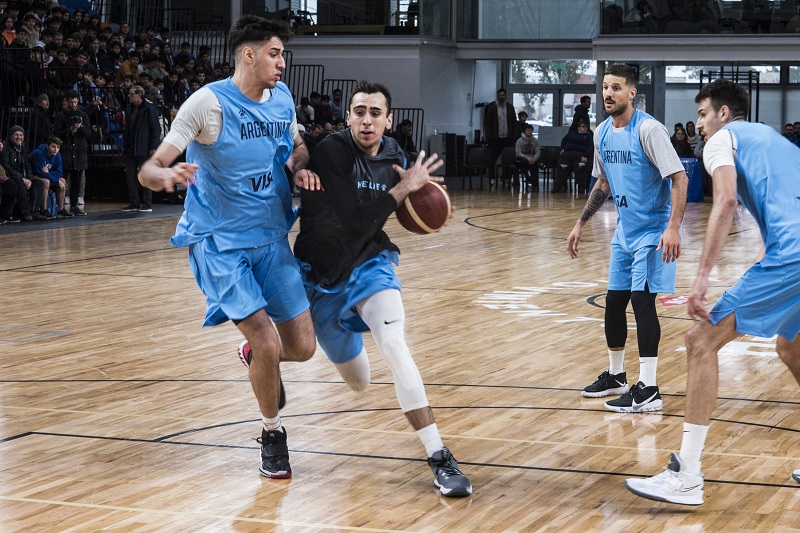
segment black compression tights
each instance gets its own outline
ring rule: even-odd
[[[627,320],[626,309],[629,301],[632,302],[637,329],[638,344],[640,357],[657,357],[661,331],[655,305],[656,293],[650,293],[646,286],[644,291],[622,291],[608,290],[606,299],[605,322],[605,332],[608,348],[620,348],[625,346],[627,335]]]

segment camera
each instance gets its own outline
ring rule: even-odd
[[[79,116],[73,116],[72,119],[73,123],[78,124],[82,123],[82,118]]]

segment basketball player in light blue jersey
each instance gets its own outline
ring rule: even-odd
[[[283,402],[283,388],[280,380],[279,361],[308,361],[316,347],[308,302],[297,263],[293,256],[286,236],[294,220],[291,202],[290,184],[284,171],[284,164],[293,173],[295,185],[313,189],[319,186],[318,176],[304,168],[310,158],[297,129],[292,95],[280,79],[285,64],[282,53],[290,34],[286,24],[248,15],[236,20],[229,35],[229,48],[237,61],[233,77],[206,85],[190,97],[180,109],[165,140],[139,172],[140,183],[154,190],[173,190],[176,184],[188,186],[184,213],[170,242],[176,246],[188,246],[191,269],[208,302],[204,326],[213,326],[232,319],[249,343],[248,353],[239,355],[249,368],[250,379],[263,419],[260,472],[269,478],[291,478],[285,430],[281,426],[279,410]],[[171,165],[186,148],[188,162]]]
[[[744,87],[721,78],[703,87],[695,99],[698,106],[697,129],[705,140],[704,163],[713,180],[714,198],[697,275],[689,295],[688,312],[697,322],[686,335],[688,370],[685,416],[680,452],[671,454],[667,471],[647,479],[628,479],[626,487],[639,496],[660,501],[690,505],[703,504],[703,476],[701,472],[701,458],[718,390],[718,350],[742,334],[768,338],[777,334],[776,352],[800,384],[800,232],[800,150],[769,126],[744,121],[749,109],[749,95]],[[751,213],[758,225],[764,245],[755,264],[747,270],[732,288],[725,292],[709,312],[703,306],[711,272],[729,233],[737,206],[737,200]],[[800,469],[791,474],[800,483]]]
[[[658,348],[661,332],[655,304],[657,293],[675,293],[676,261],[680,254],[680,228],[685,209],[688,180],[684,168],[671,144],[666,127],[646,113],[633,107],[632,103],[637,91],[638,74],[634,68],[619,64],[607,68],[603,81],[604,108],[610,116],[598,126],[595,136],[595,152],[593,175],[598,178],[580,218],[568,237],[567,248],[572,259],[577,257],[579,241],[586,222],[600,209],[611,194],[616,205],[618,217],[611,249],[605,315],[605,332],[609,357],[609,369],[601,373],[597,380],[582,390],[583,397],[599,397],[622,394],[619,398],[605,402],[605,408],[618,412],[637,412],[660,411],[663,406],[656,380]],[[629,390],[624,365],[627,324],[626,307],[632,303],[637,328],[640,368],[639,382]]]

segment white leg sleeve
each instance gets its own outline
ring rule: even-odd
[[[343,379],[353,391],[360,392],[366,390],[370,382],[370,370],[368,357],[365,349],[363,347],[361,352],[353,359],[344,363],[334,363],[334,365]]]
[[[428,403],[421,376],[404,338],[404,310],[399,290],[388,289],[377,293],[361,301],[357,307],[359,314],[369,327],[381,354],[392,372],[397,396],[401,409],[405,412],[427,407]]]

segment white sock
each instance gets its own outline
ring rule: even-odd
[[[643,382],[645,386],[656,386],[656,378],[658,358],[656,357],[644,357],[640,359],[640,374],[639,381]]]
[[[280,414],[274,418],[268,418],[262,415],[262,420],[264,428],[268,431],[276,431],[282,428]]]
[[[616,375],[624,372],[624,358],[625,352],[624,348],[621,350],[615,351],[610,349],[608,350],[609,358],[609,373],[612,375]]]
[[[445,447],[438,431],[437,425],[435,423],[416,431],[416,433],[425,447],[428,457],[431,457],[436,452]]]
[[[690,473],[699,474],[701,471],[701,462],[702,454],[709,426],[691,424],[684,422],[683,427],[683,435],[681,448],[679,454],[684,464],[685,470]]]

